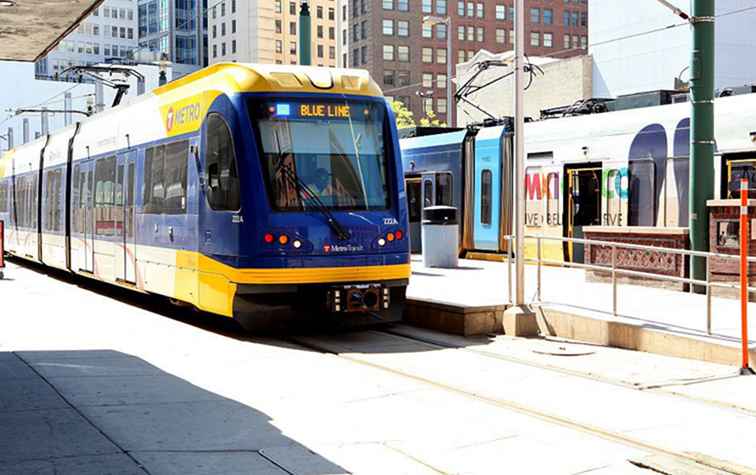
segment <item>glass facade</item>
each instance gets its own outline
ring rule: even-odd
[[[203,35],[204,30],[198,20],[201,16],[200,8],[202,0],[139,0],[139,46],[167,56],[172,63],[201,66],[204,62],[199,40]]]

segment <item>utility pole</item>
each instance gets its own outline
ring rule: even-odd
[[[707,201],[714,198],[714,158],[715,148],[714,125],[715,32],[715,0],[692,0],[693,9],[691,21],[693,34],[693,48],[691,60],[691,98],[692,104],[691,127],[691,144],[689,182],[689,201],[691,249],[695,251],[709,251],[709,225]],[[691,272],[693,279],[706,280],[706,263],[704,257],[694,257]],[[699,286],[694,289],[697,293],[703,293],[705,289]]]
[[[299,48],[300,56],[299,61],[301,65],[311,65],[311,20],[310,11],[308,3],[305,1],[301,3],[299,18]]]
[[[515,112],[514,133],[514,200],[515,207],[514,222],[515,282],[514,303],[504,314],[504,332],[510,336],[533,336],[538,334],[538,328],[534,313],[526,306],[524,286],[525,276],[524,234],[525,210],[525,194],[524,185],[525,181],[524,116],[524,98],[525,70],[527,66],[525,62],[525,13],[524,0],[516,0],[515,22],[514,107]]]

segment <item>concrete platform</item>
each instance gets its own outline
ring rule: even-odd
[[[739,302],[731,299],[714,297],[712,301],[712,334],[706,332],[706,296],[665,289],[624,283],[618,289],[618,316],[612,316],[611,283],[587,281],[584,270],[548,267],[542,267],[542,301],[536,301],[536,267],[529,264],[526,268],[526,302],[532,305],[537,314],[541,333],[545,335],[602,345],[731,365],[740,364],[740,317]],[[504,262],[461,260],[459,269],[425,269],[419,256],[412,256],[413,273],[408,293],[407,321],[411,324],[452,334],[470,336],[503,332],[502,315],[509,305],[508,264]],[[756,362],[756,302],[749,305],[749,329],[752,367]]]

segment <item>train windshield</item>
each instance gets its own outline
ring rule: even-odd
[[[323,208],[339,210],[363,210],[384,209],[389,206],[384,128],[385,112],[377,103],[348,100],[328,101],[288,101],[254,102],[250,105],[262,150],[262,160],[272,205],[275,209],[284,211]]]

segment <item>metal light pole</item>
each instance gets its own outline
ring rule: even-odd
[[[715,33],[715,0],[692,0],[692,11],[690,16],[666,0],[656,0],[682,19],[691,22],[693,35],[692,44],[693,48],[690,67],[690,86],[692,107],[691,118],[689,178],[689,220],[691,249],[695,251],[709,251],[708,212],[707,201],[714,197],[714,158],[715,148],[714,123]],[[691,267],[691,276],[697,280],[707,280],[706,258],[693,256]],[[693,286],[694,291],[698,293],[706,292],[703,286]]]
[[[451,17],[425,16],[422,22],[432,27],[439,24],[445,24],[447,29],[446,34],[447,43],[446,48],[446,66],[446,100],[447,104],[446,121],[448,127],[455,127],[453,99],[454,98],[452,77],[453,73],[452,62],[452,28]]]
[[[714,198],[714,158],[715,148],[714,125],[715,29],[714,17],[715,13],[715,0],[692,0],[693,8],[691,21],[693,33],[693,48],[690,75],[692,108],[691,123],[691,143],[689,185],[689,204],[691,249],[695,251],[709,251],[708,215],[707,200]],[[706,258],[694,257],[691,272],[694,279],[706,280]],[[696,292],[702,293],[704,288],[695,288]]]
[[[514,131],[514,203],[515,207],[514,220],[515,248],[515,271],[516,279],[513,305],[504,313],[504,327],[505,333],[511,336],[530,336],[538,334],[538,328],[534,313],[526,306],[524,289],[525,273],[524,235],[525,229],[525,185],[524,109],[525,39],[525,13],[524,0],[516,0],[514,86],[514,108],[515,112]]]
[[[524,54],[524,43],[525,39],[524,24],[525,19],[524,0],[516,0],[515,67],[514,88],[515,132],[514,144],[515,148],[515,188],[514,192],[515,202],[515,242],[516,268],[516,288],[514,305],[519,306],[524,305],[524,227],[525,215],[524,184],[525,180],[524,173],[524,74],[525,59]]]
[[[305,1],[301,4],[299,16],[299,44],[300,59],[299,61],[301,65],[311,65],[311,17],[308,3]]]

